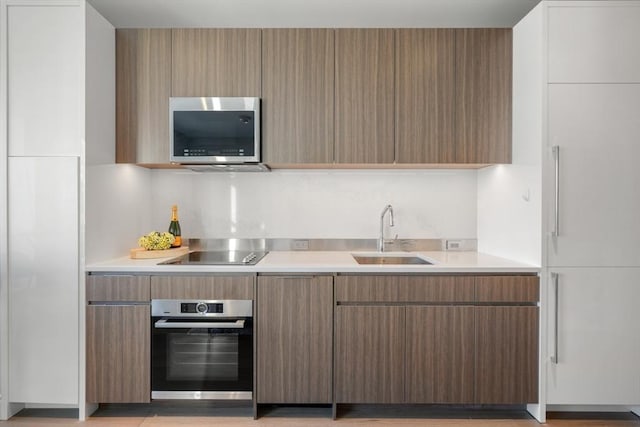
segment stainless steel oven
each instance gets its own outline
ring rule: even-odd
[[[152,300],[151,344],[151,377],[152,399],[252,399],[253,379],[253,305],[251,300]]]

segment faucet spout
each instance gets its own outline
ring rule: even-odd
[[[383,210],[380,216],[380,233],[378,243],[378,249],[380,252],[384,252],[384,218],[388,211],[390,215],[389,218],[389,226],[392,227],[394,226],[394,218],[393,207],[389,203]]]

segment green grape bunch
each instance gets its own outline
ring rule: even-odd
[[[139,238],[138,242],[139,246],[147,250],[162,250],[169,249],[175,240],[174,235],[168,232],[161,232],[153,231]]]

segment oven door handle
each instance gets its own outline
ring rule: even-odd
[[[197,328],[205,328],[228,329],[243,329],[245,325],[245,320],[241,319],[233,322],[171,322],[165,319],[162,319],[155,322],[155,328],[178,329]]]

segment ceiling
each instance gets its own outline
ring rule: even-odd
[[[249,28],[308,27],[331,28],[348,27],[352,28],[367,27],[512,27],[541,0],[87,0],[93,7],[117,28],[154,27],[210,27]]]

